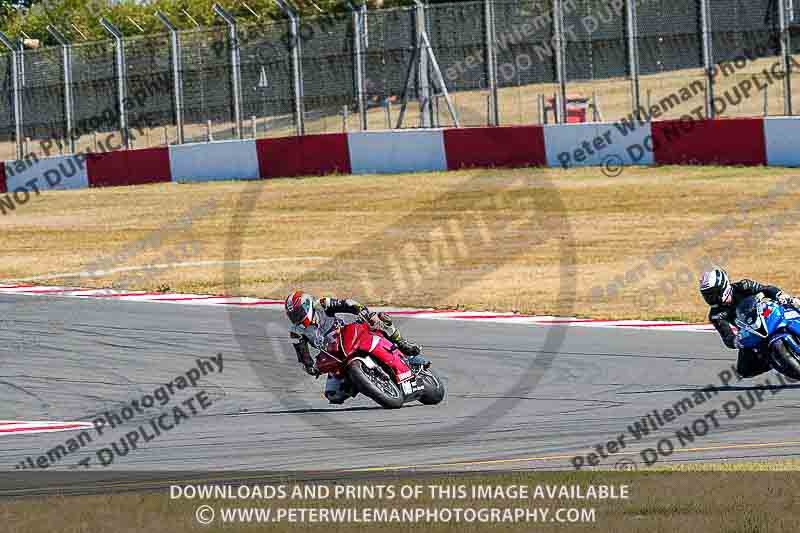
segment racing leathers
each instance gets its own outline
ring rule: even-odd
[[[363,305],[351,299],[322,298],[314,301],[313,319],[309,326],[291,324],[289,332],[298,360],[310,375],[319,375],[310,352],[309,347],[330,352],[337,352],[338,329],[346,323],[335,315],[341,313],[359,315],[365,319],[373,330],[381,331],[389,341],[393,342],[403,354],[409,357],[419,355],[420,347],[404,339],[389,317],[381,313],[372,313]],[[329,374],[326,384],[325,396],[332,403],[341,403],[351,395],[349,391],[343,389],[341,380]]]
[[[745,279],[731,284],[732,292],[731,302],[710,306],[709,319],[720,335],[725,346],[732,349],[739,349],[736,370],[740,377],[749,378],[771,370],[771,365],[769,355],[764,349],[751,349],[739,347],[737,333],[739,329],[735,326],[736,312],[737,305],[748,297],[761,293],[767,298],[796,307],[800,307],[800,299],[791,297],[774,286],[761,284],[753,280]]]

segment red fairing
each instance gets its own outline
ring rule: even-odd
[[[346,325],[341,329],[340,336],[341,348],[345,355],[350,356],[356,350],[361,349],[359,345],[359,341],[366,336],[370,336],[370,331],[367,325],[357,322]]]
[[[317,356],[316,363],[318,370],[322,373],[330,373],[338,376],[342,374],[342,361],[324,353],[322,353]]]
[[[394,345],[383,337],[379,332],[372,331],[365,323],[351,323],[342,328],[340,337],[342,350],[349,358],[354,352],[359,351],[372,354],[394,371],[398,383],[410,379],[412,374],[410,369]]]

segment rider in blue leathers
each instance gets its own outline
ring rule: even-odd
[[[742,348],[739,344],[737,334],[738,329],[735,325],[737,305],[746,298],[761,293],[766,297],[776,301],[783,305],[789,305],[800,311],[800,298],[793,297],[777,287],[763,284],[747,279],[731,283],[727,274],[723,269],[717,268],[706,272],[702,275],[700,283],[700,291],[705,300],[710,306],[709,319],[720,335],[724,344],[730,349],[739,349],[736,371],[741,378],[750,378],[771,370],[770,358],[763,350]]]

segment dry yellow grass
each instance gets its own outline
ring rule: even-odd
[[[795,269],[799,170],[770,168],[631,167],[619,178],[606,178],[596,169],[546,169],[482,170],[397,176],[335,176],[301,179],[152,186],[48,192],[0,218],[5,250],[0,276],[4,280],[91,270],[133,269],[86,279],[47,279],[38,283],[230,294],[280,298],[297,286],[318,294],[350,295],[372,304],[497,310],[617,318],[671,318],[696,321],[705,319],[705,309],[696,291],[697,275],[709,260],[724,264],[734,277],[752,277],[800,294],[800,276]],[[201,211],[211,200],[217,204],[205,215],[171,229],[169,225],[194,209]],[[164,270],[153,265],[182,263]],[[712,236],[702,239],[705,231],[717,227]]]

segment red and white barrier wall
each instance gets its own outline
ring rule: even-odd
[[[6,161],[0,168],[0,194],[29,186],[33,179],[39,189],[73,189],[169,182],[189,182],[273,178],[337,173],[350,174],[440,171],[472,167],[513,167],[536,166],[564,167],[601,165],[611,157],[624,165],[687,164],[800,166],[800,118],[752,118],[693,121],[666,120],[632,126],[608,123],[358,132],[256,140],[224,141],[71,156],[59,156],[27,161]]]

